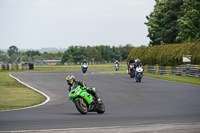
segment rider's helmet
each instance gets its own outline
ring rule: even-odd
[[[140,59],[137,59],[137,63],[140,63]]]
[[[118,62],[118,60],[115,61]]]
[[[83,60],[83,63],[86,63],[86,60]]]
[[[132,57],[131,56],[130,61],[134,61],[134,58]]]
[[[67,80],[68,85],[72,85],[75,81],[75,77],[72,75],[70,75],[66,77],[66,82]]]

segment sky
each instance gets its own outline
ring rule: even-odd
[[[147,36],[148,32],[147,27],[144,23],[147,22],[146,16],[148,16],[153,10],[155,4],[155,0],[0,0],[0,49],[7,49],[11,46],[14,45],[21,49],[37,49],[50,47],[55,48],[67,48],[72,45],[81,46],[93,46],[104,45],[117,46],[131,44],[134,46],[148,45],[150,40]]]

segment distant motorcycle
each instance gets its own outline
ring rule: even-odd
[[[143,76],[143,68],[141,67],[136,67],[135,74],[136,82],[141,82],[141,80]]]
[[[115,64],[115,70],[118,71],[119,69],[119,64]]]
[[[129,70],[128,73],[129,73],[131,78],[134,78],[135,74],[134,64],[130,64],[129,66]]]
[[[88,64],[84,63],[83,65],[82,63],[82,72],[85,73],[86,73],[86,72],[88,68]]]
[[[105,111],[105,106],[103,102],[102,101],[102,100],[99,102],[90,94],[84,89],[81,88],[81,86],[75,85],[71,88],[71,90],[69,94],[69,99],[72,100],[76,107],[78,111],[82,114],[87,114],[87,112],[96,112],[100,114],[103,114]],[[92,89],[96,92],[96,89],[93,87]]]

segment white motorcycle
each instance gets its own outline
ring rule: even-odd
[[[82,72],[85,73],[86,73],[88,66],[89,65],[85,63],[83,64],[82,65]]]
[[[118,71],[119,69],[119,64],[115,64],[115,70]]]
[[[141,82],[141,80],[143,76],[143,69],[144,71],[143,67],[136,67],[135,74],[136,82]]]

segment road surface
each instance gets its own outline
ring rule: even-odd
[[[122,131],[126,132],[143,131],[157,131],[162,132],[166,131],[171,133],[181,131],[200,133],[200,86],[178,83],[143,77],[142,82],[138,83],[128,75],[115,75],[99,74],[89,71],[85,74],[75,71],[57,71],[55,72],[26,72],[10,73],[15,77],[27,84],[45,93],[50,97],[50,101],[45,104],[44,105],[32,108],[9,111],[0,111],[0,132],[7,132],[11,131],[24,132],[39,132],[43,131],[46,132],[67,131],[80,132],[81,129],[88,132],[99,131],[106,131],[113,132]],[[72,73],[77,79],[83,81],[87,86],[91,87],[95,86],[98,94],[104,102],[106,109],[104,114],[98,114],[94,112],[90,112],[86,116],[79,113],[72,102],[68,100],[68,87],[65,78]]]

